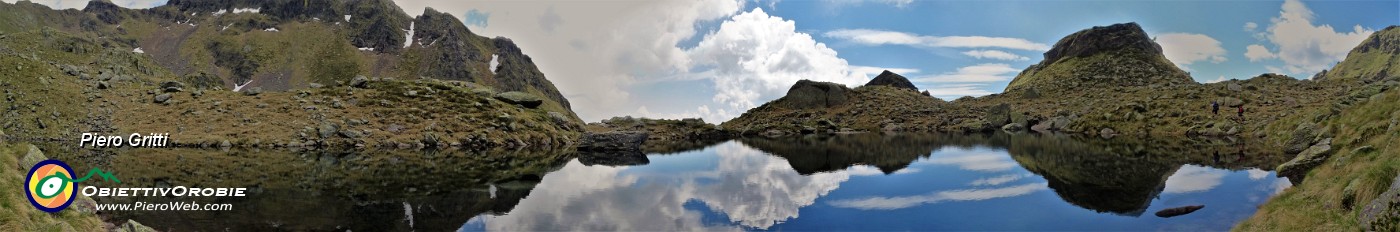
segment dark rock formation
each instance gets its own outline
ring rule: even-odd
[[[1064,59],[1075,57],[1084,57],[1105,52],[1138,52],[1150,54],[1162,54],[1162,49],[1141,28],[1138,24],[1130,22],[1105,26],[1097,26],[1074,33],[1061,39],[1048,51],[1044,55],[1044,60],[1039,64],[1052,64]]]
[[[901,75],[892,72],[887,69],[880,74],[864,85],[867,86],[873,86],[880,85],[913,90],[918,91],[917,87],[912,84],[908,79]]]
[[[588,166],[598,165],[611,166],[627,166],[644,165],[649,164],[649,160],[644,153],[637,151],[616,151],[614,152],[581,152],[577,154],[579,162]]]
[[[642,142],[645,142],[649,134],[645,132],[629,131],[613,131],[615,132],[588,133],[583,136],[577,146],[577,149],[581,151],[607,152],[622,151],[640,151]]]
[[[826,108],[841,105],[847,102],[848,98],[847,93],[851,90],[844,85],[828,82],[819,82],[807,80],[800,80],[790,88],[786,95],[777,101],[781,105],[788,108],[797,109]]]

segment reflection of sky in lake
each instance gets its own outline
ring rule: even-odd
[[[1141,217],[1099,213],[1070,204],[1049,188],[1045,179],[1021,167],[1004,149],[946,147],[888,176],[872,166],[859,165],[840,170],[804,176],[793,170],[786,160],[731,141],[710,148],[673,155],[650,156],[650,165],[625,167],[585,166],[575,161],[545,176],[540,184],[510,212],[503,215],[482,215],[467,221],[462,230],[532,231],[549,230],[636,230],[653,231],[700,230],[1038,230],[1226,230],[1255,211],[1255,207],[1288,185],[1286,180],[1274,178],[1271,172],[1254,169],[1234,171],[1187,164],[1167,178],[1163,188]],[[1201,204],[1207,207],[1195,213],[1172,218],[1157,218],[1150,213],[1167,208]]]

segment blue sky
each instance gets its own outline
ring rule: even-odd
[[[459,16],[473,32],[489,37],[502,36],[512,38],[573,104],[575,110],[586,122],[626,115],[659,118],[702,118],[709,122],[720,123],[761,104],[781,97],[790,85],[800,79],[836,82],[856,88],[886,68],[908,76],[921,88],[943,99],[998,93],[1020,71],[1042,59],[1042,53],[1063,36],[1085,28],[1136,21],[1162,45],[1168,58],[1201,82],[1248,78],[1272,71],[1304,79],[1344,58],[1347,52],[1372,32],[1400,23],[1400,0],[1314,1],[1165,1],[1029,1],[799,0],[526,1],[474,0],[393,0],[408,13],[416,16],[428,7]],[[161,5],[163,0],[116,0],[118,5],[139,8]],[[56,8],[82,8],[86,1],[39,0]]]

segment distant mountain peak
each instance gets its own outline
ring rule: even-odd
[[[912,84],[908,79],[901,75],[888,70],[885,70],[880,74],[864,85],[871,86],[879,85],[888,86],[913,90],[918,91],[917,87]]]

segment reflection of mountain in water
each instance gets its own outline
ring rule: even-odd
[[[806,175],[815,173],[842,170],[855,165],[870,165],[879,168],[882,172],[889,174],[904,168],[917,159],[928,157],[933,151],[941,146],[939,142],[948,136],[932,135],[916,135],[908,134],[890,135],[866,134],[773,138],[745,138],[740,140],[743,144],[785,159],[799,173]]]
[[[543,175],[563,165],[569,157],[562,151],[510,151],[469,153],[458,151],[372,151],[353,153],[314,152],[300,153],[283,150],[237,151],[226,152],[195,149],[119,149],[97,151],[75,157],[63,157],[76,165],[89,165],[112,171],[124,181],[120,184],[96,183],[105,187],[246,187],[249,193],[246,197],[133,197],[96,198],[99,203],[168,202],[226,203],[234,208],[229,211],[109,211],[108,216],[121,220],[134,219],[156,228],[176,230],[206,230],[263,231],[280,230],[303,231],[345,230],[368,231],[406,231],[411,230],[444,231],[458,229],[463,220],[480,214],[509,212],[532,191]]]
[[[1067,202],[1091,210],[1138,217],[1163,190],[1167,179],[1183,165],[1192,164],[1235,170],[1254,168],[1268,170],[1288,158],[1270,149],[1228,144],[1221,141],[1178,139],[1163,140],[1109,139],[1082,139],[1063,135],[1013,134],[998,133],[963,135],[926,134],[903,134],[891,135],[869,134],[775,138],[741,138],[744,144],[786,159],[794,169],[803,174],[843,170],[855,165],[873,165],[887,174],[897,171],[945,146],[970,147],[980,146],[1006,149],[1013,159],[1026,169],[1045,178],[1052,189]]]
[[[1241,146],[1214,145],[1209,141],[1177,140],[1125,140],[1078,139],[1062,135],[1000,134],[991,136],[1008,138],[989,140],[1009,142],[995,145],[1007,148],[1009,154],[1026,169],[1046,179],[1049,186],[1066,202],[1098,212],[1105,212],[1129,216],[1140,216],[1162,191],[1168,178],[1184,165],[1193,164],[1236,170],[1255,168],[1269,169],[1282,162],[1285,156],[1269,153],[1267,149],[1251,150]],[[1219,150],[1226,150],[1227,157],[1221,158]],[[1244,155],[1245,151],[1259,152],[1253,155]]]

